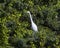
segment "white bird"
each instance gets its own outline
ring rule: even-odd
[[[31,11],[27,11],[27,12],[30,16],[31,24],[31,26],[34,32],[38,32],[38,30],[37,26],[33,21],[32,16],[30,12]]]

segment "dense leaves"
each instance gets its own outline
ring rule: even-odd
[[[60,0],[0,0],[0,48],[60,48]],[[38,28],[39,31],[33,35],[34,32],[31,28],[31,24],[29,16],[27,13],[28,9],[30,11],[32,15],[33,21],[37,24]]]

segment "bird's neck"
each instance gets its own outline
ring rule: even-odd
[[[30,13],[30,18],[32,24],[33,20],[31,15]]]

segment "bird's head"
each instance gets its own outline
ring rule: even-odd
[[[28,11],[26,12],[30,14],[30,11]]]

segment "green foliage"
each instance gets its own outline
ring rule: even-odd
[[[60,12],[60,0],[0,0],[0,48],[60,48],[60,14],[59,16]],[[32,13],[33,19],[36,24],[37,24],[39,30],[36,34],[35,32],[35,36],[33,36],[33,30],[31,28],[31,24],[29,16],[26,12],[28,11],[28,10]]]

